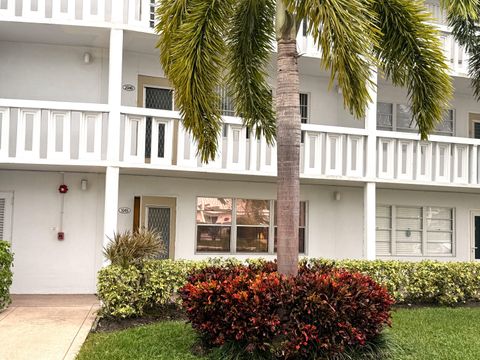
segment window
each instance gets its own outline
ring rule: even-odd
[[[299,218],[299,253],[301,254],[305,253],[305,247],[306,225],[306,202],[300,201]],[[277,206],[275,200],[274,223],[275,228],[274,237],[274,250],[276,254],[277,248]]]
[[[300,109],[301,123],[308,123],[309,114],[308,101],[308,94],[304,93],[300,93]]]
[[[418,130],[416,124],[412,119],[412,114],[408,105],[379,102],[377,105],[377,128],[380,130],[394,131],[409,132],[417,132]],[[448,136],[454,136],[455,130],[454,131],[455,123],[455,112],[452,108],[444,111],[443,121],[437,125],[436,130],[433,134]]]
[[[196,252],[221,253],[269,253],[273,254],[276,249],[276,220],[275,211],[276,202],[272,200],[244,199],[226,198],[198,197],[196,212],[197,236]],[[306,202],[300,202],[299,242],[299,253],[305,253],[306,219]]]
[[[197,205],[196,217],[197,229],[197,251],[202,252],[230,252],[230,242],[232,226],[232,199],[218,198],[197,198]]]
[[[217,89],[217,91],[219,95],[219,108],[222,116],[236,116],[232,97],[229,95],[227,90],[225,87],[221,87]]]
[[[237,199],[236,202],[236,230],[237,234],[236,249],[237,252],[268,252],[268,246],[270,219],[270,201],[266,200],[259,200]]]
[[[378,205],[376,211],[376,249],[378,255],[411,256],[453,256],[454,220],[454,209],[450,208],[434,207],[427,206],[423,207],[390,206]]]
[[[145,87],[145,107],[148,108],[158,109],[165,110],[174,110],[173,103],[173,90],[168,88]]]
[[[309,113],[308,94],[304,93],[300,93],[300,111],[301,123],[303,123],[301,124],[308,123],[309,115]],[[301,143],[304,143],[305,132],[301,130]]]

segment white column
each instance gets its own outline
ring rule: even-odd
[[[119,161],[120,143],[120,114],[122,85],[122,68],[123,46],[123,30],[112,28],[110,35],[109,68],[108,102],[110,110],[108,121],[108,136],[107,159],[114,162]]]
[[[376,184],[373,182],[369,182],[365,184],[364,191],[364,257],[368,260],[375,260],[376,256]]]
[[[364,188],[364,259],[373,260],[376,258],[376,183],[375,183],[377,163],[376,142],[377,142],[376,133],[377,99],[377,73],[375,68],[372,72],[371,80],[375,85],[370,88],[369,92],[371,99],[367,107],[365,119],[365,129],[367,130],[366,167],[365,176],[367,181]]]
[[[104,235],[103,246],[106,246],[113,237],[114,234],[117,230],[117,218],[118,202],[119,180],[119,167],[114,167],[110,166],[106,168],[105,185],[105,196],[104,219]],[[107,265],[106,259],[104,257],[103,264]]]

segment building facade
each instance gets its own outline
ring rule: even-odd
[[[197,160],[195,143],[183,127],[174,103],[173,91],[159,63],[151,1],[145,0],[0,0],[0,238],[11,242],[15,257],[12,293],[95,293],[96,273],[103,263],[102,249],[114,232],[144,226],[158,230],[168,245],[168,257],[195,259],[223,256],[274,258],[275,252],[276,151],[262,139],[256,141],[247,132],[224,90],[220,89],[224,124],[217,159],[206,165]],[[317,53],[310,37],[300,31],[298,38],[302,118],[300,252],[308,257],[466,261],[480,260],[480,188],[478,148],[480,144],[480,105],[475,101],[468,77],[468,56],[453,40],[437,1],[427,1],[427,8],[435,15],[456,91],[453,100],[435,134],[426,142],[421,141],[412,122],[405,91],[379,77],[365,120],[356,120],[344,110],[341,90],[328,90],[329,74],[321,71]],[[272,92],[275,96],[275,53],[269,68]]]

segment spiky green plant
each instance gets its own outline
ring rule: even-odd
[[[115,233],[113,237],[104,249],[104,257],[112,263],[110,264],[126,267],[130,265],[140,265],[143,260],[155,258],[165,254],[166,248],[160,236],[157,232],[145,229],[142,228],[135,232],[126,231],[119,233]]]
[[[330,87],[335,84],[341,89],[345,106],[356,118],[363,118],[370,99],[371,79],[377,69],[395,85],[406,87],[413,115],[422,139],[426,138],[440,120],[452,93],[452,87],[437,31],[426,23],[428,16],[423,3],[417,0],[158,0],[156,31],[159,35],[160,61],[166,74],[175,88],[175,98],[185,127],[198,142],[198,154],[204,163],[215,158],[218,146],[217,141],[222,122],[216,89],[223,84],[230,90],[235,104],[236,113],[242,117],[246,126],[255,131],[256,136],[265,136],[268,142],[277,144],[278,258],[279,272],[296,275],[298,252],[299,174],[300,150],[299,77],[297,59],[296,37],[300,22],[307,21],[308,29],[320,51],[320,67],[330,72]],[[277,46],[276,106],[273,112],[270,86],[267,80],[267,69],[273,50],[274,39]]]

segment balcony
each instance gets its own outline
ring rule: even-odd
[[[120,24],[142,31],[151,32],[154,25],[154,14],[155,0],[149,0],[49,0],[2,0],[0,3],[0,17],[5,21],[13,21],[77,25],[108,27],[111,23]]]
[[[126,30],[138,31],[153,34],[153,29],[155,22],[154,8],[155,0],[0,0],[0,17],[1,21],[72,25],[87,27],[93,27],[108,28],[114,25],[116,27],[120,26]],[[428,11],[434,15],[434,25],[438,27],[442,44],[447,62],[451,69],[451,74],[455,76],[468,76],[468,57],[463,48],[456,43],[447,26],[445,15],[436,1],[427,1],[426,6]],[[305,56],[312,57],[319,57],[320,53],[313,40],[312,36],[306,34],[302,25],[297,39],[298,51]]]
[[[270,177],[276,175],[276,148],[268,145],[264,139],[256,140],[248,135],[239,118],[224,117],[224,128],[218,139],[219,147],[216,159],[208,164],[202,164],[196,156],[196,145],[189,133],[182,126],[178,112],[121,106],[121,121],[114,135],[109,124],[109,106],[101,104],[93,104],[0,99],[0,164],[28,166],[42,165],[98,167],[117,166],[126,169],[135,169],[147,174],[150,170],[167,170],[187,172],[216,173]],[[308,179],[414,184],[465,187],[478,187],[480,174],[478,165],[480,140],[465,138],[432,135],[429,142],[421,141],[417,134],[386,131],[367,132],[363,129],[307,124],[302,124],[303,140],[301,147],[301,178]],[[368,158],[376,162],[376,179],[365,178]],[[373,136],[376,141],[376,157],[367,156],[367,136]],[[118,156],[109,157],[109,141],[120,143]]]

